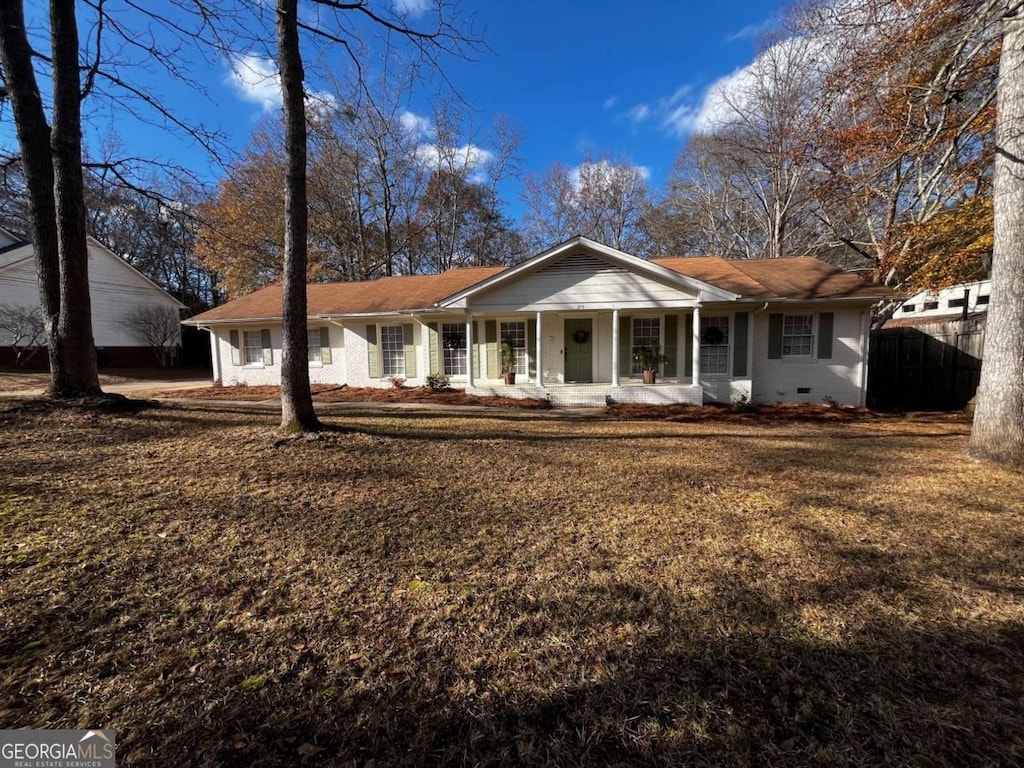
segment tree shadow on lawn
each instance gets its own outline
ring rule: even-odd
[[[538,671],[515,678],[499,655],[466,672],[456,649],[437,647],[427,633],[421,639],[430,669],[407,666],[371,673],[322,667],[312,679],[332,696],[319,696],[295,668],[255,692],[219,691],[216,706],[203,708],[198,701],[180,700],[158,713],[161,723],[124,731],[123,745],[133,764],[157,764],[187,755],[198,765],[425,765],[708,765],[1015,764],[1024,754],[1019,693],[1024,687],[1024,629],[1018,624],[993,624],[987,629],[877,621],[838,639],[817,639],[798,624],[799,603],[786,603],[750,585],[724,579],[712,585],[713,603],[697,607],[659,589],[625,584],[591,585],[551,603],[523,604],[522,640],[535,651]]]

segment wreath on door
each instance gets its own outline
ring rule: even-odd
[[[573,337],[574,342],[581,345],[586,343],[588,341],[590,334],[589,332],[583,329],[579,329],[574,332]]]

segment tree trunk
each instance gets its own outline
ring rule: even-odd
[[[981,376],[969,451],[975,457],[1008,464],[1024,464],[1024,21],[1019,14],[1005,20],[998,86],[994,194],[994,237],[991,298],[988,314]]]
[[[63,345],[58,326],[60,311],[60,288],[57,225],[54,192],[54,173],[50,147],[50,128],[47,122],[32,63],[32,51],[27,39],[22,2],[5,2],[0,4],[0,61],[7,76],[5,85],[13,110],[31,212],[31,237],[35,256],[41,309],[44,320],[51,375],[51,394],[60,395],[55,376],[62,369]]]
[[[57,368],[51,372],[54,393],[60,396],[101,395],[91,321],[91,305],[88,274],[88,251],[81,143],[81,90],[78,59],[79,43],[74,0],[50,0],[50,15],[53,61],[53,124],[50,136],[53,165],[58,251],[60,267],[60,307],[58,330],[63,346],[63,354],[58,360]]]
[[[307,134],[303,82],[304,78],[298,33],[297,0],[278,0],[276,21],[283,101],[286,161],[285,212],[285,239],[283,281],[283,342],[281,371],[282,429],[291,432],[315,431],[321,427],[313,406],[309,381],[307,323],[307,193],[306,178],[307,156]]]

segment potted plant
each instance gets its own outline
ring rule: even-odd
[[[500,351],[502,372],[505,385],[514,385],[516,374],[515,370],[517,361],[514,347],[507,341],[501,343]]]
[[[634,360],[640,363],[643,373],[645,384],[655,384],[659,366],[668,361],[667,356],[663,355],[656,343],[651,343],[645,346],[635,348],[634,353]]]

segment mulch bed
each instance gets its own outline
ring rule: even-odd
[[[437,392],[424,387],[361,388],[331,385],[311,385],[315,402],[420,403],[442,405],[465,405],[542,410],[551,408],[549,401],[538,399],[520,399],[470,395],[461,390],[453,389]],[[240,401],[258,401],[280,399],[280,386],[246,386],[210,387],[161,393],[160,397],[179,399],[216,399]]]

